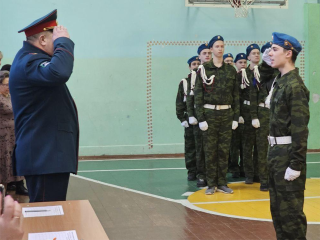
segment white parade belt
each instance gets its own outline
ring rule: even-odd
[[[258,106],[263,107],[270,109],[270,108],[267,104],[263,103],[258,104],[260,105]]]
[[[292,138],[291,136],[287,136],[279,137],[268,136],[268,141],[270,145],[271,146],[276,145],[280,145],[291,144],[292,142]]]
[[[244,104],[249,105],[250,105],[250,101],[244,100]]]
[[[218,105],[204,104],[204,108],[216,110],[223,110],[230,109],[231,107],[231,105]]]

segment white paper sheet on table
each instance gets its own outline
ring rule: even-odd
[[[56,206],[52,206],[34,207],[26,207],[22,208],[22,211],[23,215],[25,218],[30,217],[38,217],[53,216],[64,215],[64,212],[61,204]]]
[[[36,233],[29,233],[28,236],[28,240],[78,240],[78,238],[75,230],[73,230],[71,231],[52,232]]]

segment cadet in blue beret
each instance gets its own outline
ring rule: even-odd
[[[206,43],[201,45],[200,45],[197,52],[198,52],[199,58],[201,60],[201,64],[202,64],[209,61],[212,57],[212,52],[211,52],[208,44]]]
[[[240,72],[242,68],[243,69],[247,67],[247,55],[244,53],[239,53],[238,55],[237,53],[235,60],[234,59],[235,66],[237,70],[237,72]]]
[[[205,161],[204,156],[202,136],[202,132],[199,127],[198,121],[197,120],[197,116],[194,107],[194,96],[195,78],[191,77],[188,83],[187,100],[187,107],[189,119],[189,124],[193,125],[193,131],[195,139],[196,150],[197,172],[197,187],[204,187],[207,185],[205,173]],[[199,46],[198,50],[199,58],[202,64],[211,60],[212,56],[212,52],[211,52],[207,43],[206,43]],[[194,77],[196,73],[192,71],[192,76]],[[189,78],[186,79],[189,80]]]
[[[272,44],[271,40],[270,42],[268,42],[262,46],[261,51],[261,53],[264,53],[266,49],[267,49],[271,48]]]
[[[236,72],[235,68],[223,62],[224,46],[224,40],[222,36],[218,35],[210,40],[209,45],[210,49],[213,54],[213,59],[199,66],[195,83],[194,94],[196,115],[199,122],[199,127],[203,132],[203,140],[205,156],[206,170],[206,177],[208,188],[204,194],[212,195],[217,191],[225,193],[232,194],[234,191],[227,186],[226,174],[228,169],[228,161],[230,146],[232,131],[238,127],[239,111],[239,90],[236,81]]]
[[[230,53],[225,54],[223,55],[223,59],[225,63],[233,66],[234,65],[233,60],[233,55]]]
[[[232,132],[232,137],[230,149],[230,154],[228,170],[232,174],[232,178],[236,178],[243,177],[245,176],[244,172],[243,161],[243,156],[241,136],[242,134],[244,122],[244,121],[241,115],[239,118],[239,125],[237,129]],[[237,53],[235,60],[234,59],[235,66],[240,77],[238,77],[238,85],[240,88],[241,82],[241,69],[246,69],[247,65],[247,57],[245,53],[239,53],[238,55]],[[241,102],[242,96],[241,98],[242,89],[239,89],[240,106],[241,106]],[[240,162],[239,159],[239,155],[240,157]]]
[[[276,231],[277,239],[306,239],[307,223],[306,217],[303,211],[304,201],[304,194],[306,179],[306,161],[308,132],[308,125],[310,117],[309,107],[310,93],[299,74],[298,70],[295,66],[296,59],[302,48],[298,40],[290,35],[274,32],[273,35],[273,43],[268,55],[270,57],[271,67],[279,69],[280,73],[275,80],[272,88],[266,101],[270,106],[269,143],[268,158],[269,180],[270,206],[274,227]]]
[[[190,58],[190,60],[189,58],[187,62],[189,66],[190,70],[190,71],[198,67],[198,66],[200,62],[200,60],[198,56],[194,56]]]
[[[78,117],[75,104],[66,84],[72,74],[74,58],[74,45],[66,28],[62,26],[57,26],[57,9],[38,19],[18,32],[25,32],[27,39],[15,57],[11,68],[10,83],[10,91],[15,120],[16,146],[13,152],[13,163],[17,176],[25,176],[31,202],[58,201],[65,201],[66,197],[70,173],[76,173],[78,165],[78,154],[79,138]]]
[[[256,149],[253,147],[256,146],[256,129],[260,127],[260,123],[257,114],[257,100],[253,98],[257,95],[256,91],[258,90],[260,82],[259,83],[260,76],[258,68],[258,65],[260,61],[260,47],[256,44],[251,44],[246,48],[247,58],[250,62],[250,64],[245,71],[242,71],[241,94],[242,99],[241,106],[241,116],[244,121],[244,126],[242,138],[243,142],[243,151],[244,167],[246,178],[245,184],[253,184],[254,178],[258,179],[258,169],[257,159],[251,156],[257,156]],[[263,181],[264,186],[267,184]],[[252,153],[255,149],[255,154]]]
[[[188,115],[187,96],[188,87],[191,83],[191,73],[186,78],[182,79],[178,86],[178,90],[176,100],[176,117],[181,121],[181,126],[184,127],[185,151],[185,161],[186,167],[188,171],[188,175],[187,180],[189,181],[193,181],[197,180],[197,169],[196,152],[195,143],[194,128],[193,124],[188,124],[189,117]],[[195,69],[197,69],[200,64],[199,56],[192,56],[187,62],[189,66],[189,71],[191,72]]]

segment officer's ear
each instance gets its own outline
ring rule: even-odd
[[[46,36],[43,34],[41,34],[38,39],[38,41],[41,46],[45,46],[47,41]]]
[[[39,42],[40,45],[43,46],[47,45],[48,43],[48,42],[52,41],[52,31],[45,31],[43,32],[42,32],[38,38]]]

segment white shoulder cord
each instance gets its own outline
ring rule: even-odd
[[[249,83],[250,83],[247,77],[246,71],[247,70],[243,68],[241,69],[242,75],[242,81],[240,86],[242,90],[243,89],[245,89],[248,85],[249,87]]]
[[[270,90],[269,94],[266,99],[265,101],[265,105],[269,108],[270,108],[270,104],[272,95],[274,89],[275,83],[277,79],[277,77],[275,77],[274,82],[273,80],[272,86]]]
[[[193,89],[195,88],[196,77],[196,73],[197,72],[193,71],[191,73],[191,88],[190,95],[194,95],[194,93]]]
[[[182,79],[183,84],[184,96],[183,102],[186,102],[187,90],[187,80],[186,79]]]
[[[204,66],[202,65],[200,65],[198,69],[200,70],[200,74],[202,78],[204,84],[205,83],[207,85],[212,85],[212,84],[214,80],[215,75],[213,75],[208,79],[206,75]],[[209,83],[207,82],[208,80],[209,82]]]
[[[258,69],[258,65],[254,66],[254,76],[259,83],[260,83],[260,74]]]

